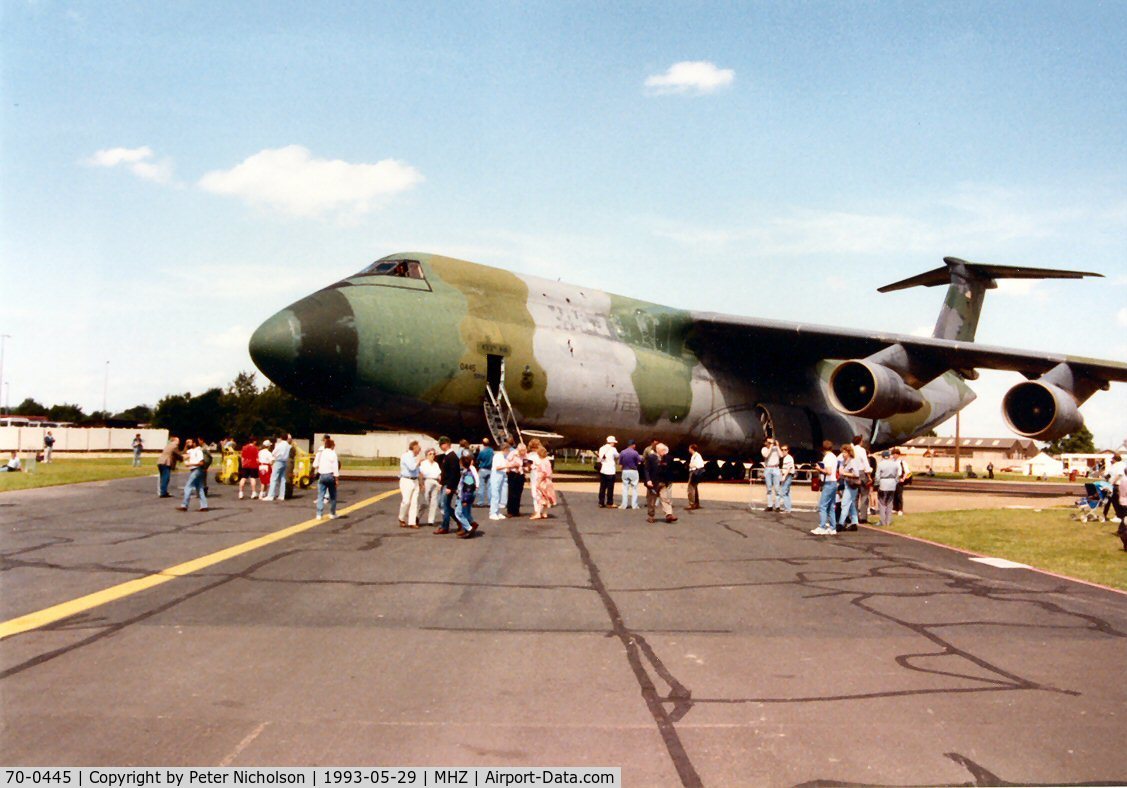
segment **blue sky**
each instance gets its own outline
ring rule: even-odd
[[[938,265],[945,254],[1002,264],[1070,267],[1103,272],[1107,280],[1006,285],[989,295],[978,335],[981,342],[1127,360],[1127,3],[788,3],[772,4],[420,3],[93,3],[2,0],[0,332],[9,334],[4,371],[13,404],[27,396],[100,408],[107,359],[111,410],[154,401],[163,393],[222,385],[251,365],[245,342],[260,321],[295,299],[395,250],[432,251],[680,306],[772,318],[929,334],[943,293],[939,288],[878,295],[876,287]],[[964,413],[963,433],[1007,435],[997,406],[1014,376],[994,372],[974,386],[981,398]],[[1104,445],[1127,438],[1127,388],[1120,383],[1085,406],[1087,422]]]

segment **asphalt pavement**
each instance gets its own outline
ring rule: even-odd
[[[387,483],[345,482],[340,519],[312,522],[313,494],[280,504],[235,499],[233,490],[212,485],[212,511],[178,513],[175,500],[157,500],[152,479],[133,479],[0,494],[0,622],[56,607],[56,614],[0,640],[0,763],[11,765],[621,765],[624,785],[964,785],[1113,783],[1127,779],[1127,681],[1127,595],[1022,569],[989,566],[959,553],[870,529],[829,538],[811,536],[811,514],[750,513],[741,503],[716,501],[672,524],[647,524],[643,512],[598,509],[593,495],[568,490],[549,521],[481,519],[482,535],[468,541],[397,526],[398,494],[373,502]],[[246,543],[300,524],[303,528],[251,549]]]

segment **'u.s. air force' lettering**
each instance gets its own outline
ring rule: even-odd
[[[897,444],[935,427],[975,400],[969,385],[978,368],[1013,370],[1029,379],[1012,387],[1002,402],[1007,421],[1017,434],[1044,440],[1070,433],[1083,424],[1078,407],[1098,390],[1127,379],[1127,363],[987,347],[973,343],[986,292],[1001,278],[1073,278],[1092,274],[980,264],[946,257],[945,266],[881,289],[948,284],[932,338],[922,338],[689,311],[432,254],[404,253],[390,256],[283,309],[258,328],[249,342],[252,358],[267,377],[291,393],[376,426],[475,436],[502,423],[556,438],[556,445],[598,446],[606,434],[658,437],[675,448],[693,442],[715,456],[747,456],[769,435],[809,453],[827,439],[839,444],[860,433],[876,448]]]

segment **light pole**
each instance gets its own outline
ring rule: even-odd
[[[0,383],[4,383],[3,372],[4,348],[6,338],[11,338],[11,335],[5,334],[0,334]],[[0,415],[2,415],[4,411],[1,403],[0,406]]]
[[[105,373],[103,393],[102,413],[104,419],[108,416],[107,411],[108,378],[110,361],[105,361]]]

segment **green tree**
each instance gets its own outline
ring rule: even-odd
[[[260,393],[256,385],[254,372],[244,372],[239,373],[223,392],[222,404],[228,415],[223,432],[235,436],[240,442],[251,436],[260,437],[265,427],[259,415],[258,398]]]
[[[48,416],[49,409],[32,398],[27,398],[11,411],[13,415],[30,416]]]
[[[68,422],[77,423],[83,421],[86,417],[81,407],[76,404],[63,403],[58,405],[52,405],[49,409],[47,414],[50,420],[60,422]]]
[[[147,423],[151,421],[153,417],[153,409],[149,406],[141,404],[133,407],[114,415],[113,418],[117,420],[130,421],[138,423]]]
[[[1086,426],[1082,426],[1075,432],[1051,442],[1044,447],[1044,451],[1052,455],[1057,455],[1065,453],[1095,453],[1096,449],[1093,435]]]
[[[166,396],[159,401],[153,413],[152,424],[157,427],[168,429],[171,434],[183,438],[199,436],[209,440],[216,440],[222,437],[230,417],[230,411],[223,401],[224,393],[220,388],[213,388],[196,397],[188,393]]]

